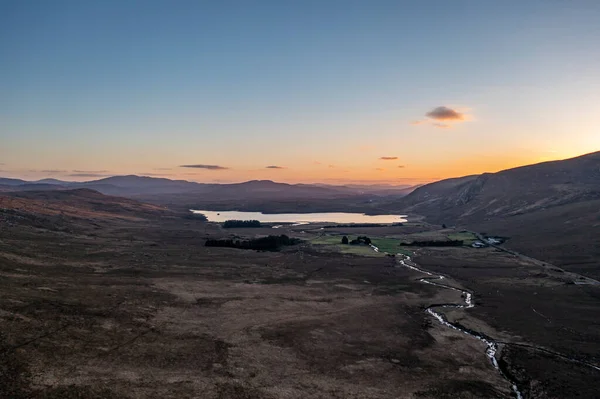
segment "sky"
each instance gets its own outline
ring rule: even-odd
[[[68,180],[90,180],[112,175],[136,174],[204,182],[235,182],[256,179],[290,182],[415,184],[446,178],[499,170],[553,159],[563,159],[600,150],[600,0],[411,1],[346,0],[258,1],[4,0],[0,2],[0,176],[33,179],[53,177]]]

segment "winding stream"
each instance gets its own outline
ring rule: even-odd
[[[459,292],[464,299],[465,304],[437,304],[431,305],[426,308],[426,312],[432,316],[441,324],[445,326],[461,332],[477,339],[485,343],[487,347],[486,354],[493,366],[511,386],[511,388],[517,399],[523,399],[523,395],[519,390],[516,384],[499,366],[496,356],[499,343],[506,344],[505,342],[495,341],[481,333],[467,329],[457,324],[449,322],[442,314],[435,311],[434,308],[440,307],[466,309],[474,307],[473,295],[470,291],[460,289],[452,286],[433,281],[432,280],[442,281],[446,278],[442,275],[436,275],[428,271],[409,263],[412,259],[408,256],[400,253],[395,256],[399,264],[410,269],[429,276],[419,279],[420,282]],[[600,367],[592,363],[578,359],[540,347],[532,345],[515,343],[510,343],[511,345],[520,346],[550,354],[575,363],[600,371]],[[380,252],[379,248],[372,244],[368,245],[376,252]]]
[[[440,323],[445,326],[461,332],[477,339],[485,343],[487,347],[486,354],[493,366],[511,386],[512,390],[518,399],[523,399],[523,396],[519,390],[515,382],[510,379],[500,368],[496,356],[498,349],[498,343],[485,335],[474,331],[469,330],[459,325],[450,322],[441,314],[433,309],[441,307],[466,309],[474,307],[473,294],[470,292],[437,282],[446,279],[441,275],[435,275],[425,270],[410,264],[410,257],[398,253],[397,257],[405,257],[400,259],[399,263],[403,266],[431,277],[426,277],[419,279],[420,282],[455,291],[460,292],[466,304],[454,304],[432,305],[426,308],[426,312],[432,316]],[[380,251],[377,247],[372,246],[375,251]]]

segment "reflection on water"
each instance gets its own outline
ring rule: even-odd
[[[265,223],[292,223],[301,224],[319,222],[344,223],[393,223],[406,222],[405,215],[368,215],[357,213],[345,213],[341,212],[325,213],[307,213],[297,214],[291,213],[269,214],[265,214],[258,212],[222,211],[192,210],[192,212],[204,214],[210,222],[223,222],[227,220],[258,220]]]

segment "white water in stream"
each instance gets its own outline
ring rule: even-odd
[[[477,339],[485,343],[487,347],[486,354],[493,366],[510,385],[517,399],[524,399],[516,384],[500,369],[496,356],[499,344],[490,338],[476,332],[448,322],[441,313],[436,312],[433,308],[437,307],[458,308],[466,309],[475,307],[472,293],[455,287],[431,281],[429,280],[443,280],[446,278],[442,275],[437,275],[408,263],[411,261],[410,257],[402,254],[397,254],[396,258],[402,266],[426,275],[431,276],[419,279],[420,282],[460,292],[465,299],[465,305],[457,304],[450,304],[432,305],[427,308],[426,312],[435,318],[441,324],[445,326],[461,332]],[[523,346],[550,354],[575,363],[600,371],[600,367],[586,361],[574,358],[543,348],[531,345],[513,344]],[[370,244],[370,246],[375,252],[380,252],[379,248],[374,245]]]
[[[427,275],[432,277],[423,278],[419,279],[420,282],[436,286],[442,288],[457,291],[461,293],[465,301],[465,305],[457,304],[434,305],[427,307],[426,312],[432,316],[440,323],[445,326],[461,332],[477,339],[485,343],[487,347],[486,354],[495,369],[501,374],[503,378],[509,382],[514,393],[518,399],[522,399],[523,397],[517,386],[500,368],[496,356],[498,348],[498,344],[494,341],[482,335],[453,324],[447,321],[442,314],[432,309],[435,307],[469,308],[475,307],[472,293],[450,286],[431,281],[431,279],[440,280],[444,280],[445,277],[441,275],[435,275],[430,272],[409,264],[411,258],[398,253],[397,257],[404,257],[404,259],[400,259],[399,263],[403,266]],[[377,247],[372,246],[374,250],[379,251]]]

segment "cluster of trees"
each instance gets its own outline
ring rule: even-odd
[[[369,237],[365,236],[358,236],[357,239],[354,239],[350,241],[349,240],[347,236],[343,236],[342,239],[342,244],[346,244],[355,245],[365,244],[368,245],[372,243],[371,239]]]
[[[260,221],[256,220],[228,220],[224,222],[222,226],[225,228],[244,228],[249,227],[247,228],[261,227],[262,225]]]
[[[205,246],[210,247],[227,247],[241,249],[259,250],[272,251],[280,249],[280,247],[285,246],[299,244],[301,240],[289,237],[286,235],[275,236],[277,235],[269,235],[269,236],[246,240],[220,239],[210,239],[206,241]]]
[[[463,240],[448,240],[444,241],[436,240],[425,240],[423,241],[414,241],[410,243],[402,243],[399,245],[406,246],[430,246],[434,247],[449,246],[461,246],[464,244]]]
[[[403,223],[384,224],[378,223],[353,223],[349,224],[346,224],[328,225],[322,227],[326,229],[339,228],[351,228],[355,227],[359,228],[366,227],[380,227],[399,226],[403,226]]]

